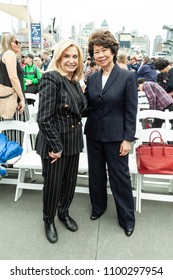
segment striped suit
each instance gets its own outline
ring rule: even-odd
[[[73,198],[77,177],[79,154],[82,150],[83,146],[83,141],[81,119],[82,112],[87,108],[87,102],[78,83],[74,84],[66,78],[54,71],[43,74],[41,81],[39,95],[39,105],[38,118],[39,132],[37,137],[36,146],[37,153],[41,155],[43,167],[44,186],[43,193],[43,220],[52,220],[56,214],[57,207],[59,202],[59,211],[61,216],[67,213]],[[51,164],[52,159],[47,154],[52,151],[56,153],[62,151],[62,156],[55,163]]]

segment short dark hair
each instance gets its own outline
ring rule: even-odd
[[[164,69],[165,68],[170,64],[168,60],[163,59],[159,59],[155,62],[154,66],[155,64],[155,69],[159,70],[160,71]]]
[[[116,41],[116,40],[113,35],[112,35],[110,31],[99,30],[92,33],[89,38],[88,45],[88,52],[91,58],[93,58],[94,54],[93,47],[94,49],[94,45],[102,46],[105,48],[110,48],[112,52],[113,55],[114,53],[114,62],[116,62],[117,58],[117,56],[119,45]]]
[[[96,66],[96,63],[93,59],[90,63],[90,67],[92,67]]]
[[[28,58],[34,59],[34,55],[30,53],[29,53],[24,56],[26,57],[30,57]]]
[[[146,81],[145,78],[138,78],[137,81],[138,85],[141,84],[142,84]]]

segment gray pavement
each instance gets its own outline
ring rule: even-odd
[[[89,219],[91,208],[88,194],[84,194],[76,193],[70,211],[71,216],[76,220],[79,226],[79,230],[75,233],[68,231],[62,223],[56,218],[55,222],[60,240],[55,244],[50,244],[45,237],[42,219],[42,191],[37,191],[25,190],[21,198],[16,202],[14,202],[15,189],[14,185],[0,185],[0,260],[150,260],[173,260],[173,254],[172,244],[173,236],[173,204],[164,202],[146,201],[142,201],[142,214],[136,213],[136,225],[134,233],[130,238],[125,236],[124,231],[118,226],[114,202],[111,195],[108,196],[108,208],[104,215],[97,221],[92,221]]]

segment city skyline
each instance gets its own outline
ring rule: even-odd
[[[5,0],[0,3],[28,5],[26,4],[29,3],[30,13],[35,22],[39,22],[41,17],[44,27],[51,23],[51,18],[56,17],[56,25],[60,26],[63,37],[69,37],[71,30],[71,26],[75,25],[78,30],[80,25],[83,27],[90,22],[94,21],[96,29],[100,27],[104,19],[107,21],[109,29],[113,34],[116,32],[121,31],[124,26],[125,28],[125,32],[131,32],[134,30],[138,31],[139,36],[148,35],[151,41],[158,35],[161,35],[164,39],[166,36],[166,31],[162,29],[164,25],[168,25],[172,24],[171,20],[172,16],[172,12],[169,8],[172,4],[171,0],[165,0],[164,3],[167,8],[165,13],[162,6],[160,8],[157,0],[150,1],[146,0],[144,4],[136,0],[131,0],[129,6],[129,1],[125,0],[122,2],[115,3],[113,6],[111,0],[107,0],[106,4],[96,0],[94,1],[88,0],[86,5],[80,0],[67,0],[60,3],[56,0]],[[11,31],[10,20],[11,17],[3,12],[0,12],[0,17],[5,24],[1,25],[0,32],[7,31]],[[8,30],[4,30],[4,25],[5,27]]]

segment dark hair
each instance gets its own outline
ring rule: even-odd
[[[26,57],[30,57],[28,58],[34,59],[34,55],[30,53],[29,53],[24,56]]]
[[[94,45],[103,46],[103,47],[111,49],[112,54],[114,54],[114,63],[116,62],[117,58],[117,56],[119,45],[116,41],[116,40],[112,34],[108,31],[99,30],[92,33],[89,38],[88,45],[88,52],[91,58],[93,58],[94,54],[93,49]]]
[[[138,85],[141,84],[142,84],[146,81],[145,78],[138,78],[137,81]]]
[[[96,63],[93,59],[90,63],[90,67],[92,67],[96,66]]]
[[[159,70],[160,71],[164,69],[165,68],[170,64],[168,60],[163,59],[159,59],[155,62],[154,66],[155,64],[155,69]]]

